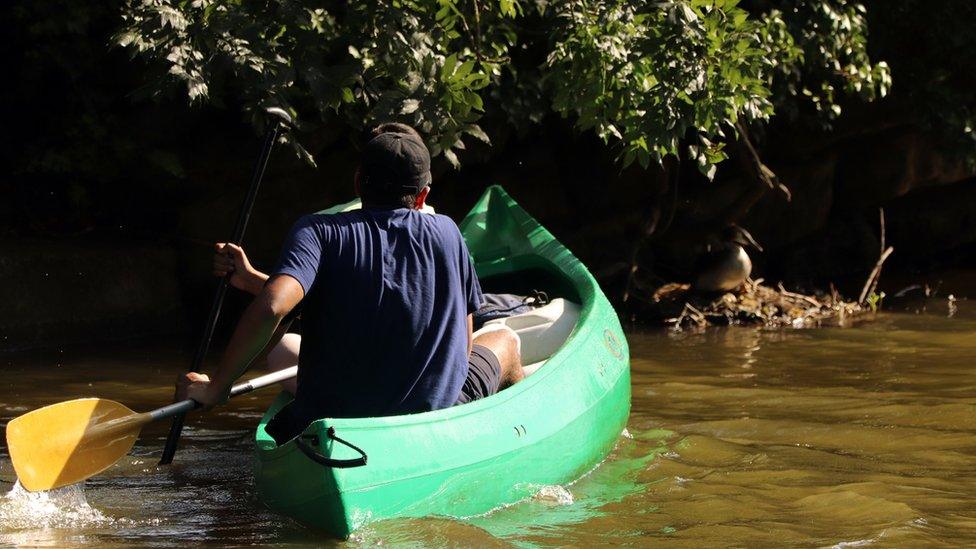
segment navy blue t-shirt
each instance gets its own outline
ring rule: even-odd
[[[467,316],[481,306],[482,292],[466,246],[456,224],[449,217],[401,208],[389,210],[357,210],[335,214],[314,214],[303,217],[292,227],[274,275],[292,275],[303,287],[306,294],[301,304],[302,330],[297,393],[292,409],[296,420],[306,423],[321,417],[365,417],[421,412],[453,406],[457,399],[467,374],[468,355]]]

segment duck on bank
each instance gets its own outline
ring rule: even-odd
[[[733,291],[741,286],[749,277],[752,271],[753,263],[745,247],[750,247],[762,253],[763,249],[747,230],[735,224],[730,224],[717,235],[710,238],[703,253],[694,264],[691,289],[701,293]]]
[[[685,328],[701,329],[706,327],[739,324],[759,325],[767,327],[811,327],[825,325],[844,325],[857,318],[861,318],[867,310],[862,304],[844,300],[836,291],[807,295],[789,291],[780,283],[774,288],[763,284],[763,279],[752,280],[753,261],[746,249],[764,250],[747,230],[734,224],[730,224],[707,240],[704,250],[695,263],[690,277],[691,283],[668,283],[657,287],[639,309],[640,316],[644,319],[669,325],[678,330]]]

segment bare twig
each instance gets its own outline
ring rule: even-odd
[[[749,156],[748,160],[745,164],[748,170],[756,180],[766,185],[769,189],[778,190],[783,194],[787,201],[791,200],[792,196],[788,187],[779,181],[777,176],[769,167],[765,165],[751,141],[749,137],[749,133],[747,129],[740,121],[736,121],[735,126],[738,132],[742,147]]]
[[[894,294],[894,297],[898,298],[902,298],[910,292],[917,290],[925,290],[922,284],[913,284],[903,288]]]
[[[818,308],[823,307],[823,304],[822,304],[811,296],[791,292],[785,289],[781,281],[778,284],[778,288],[781,294],[784,296],[805,301],[810,304]]]
[[[889,247],[883,251],[866,281],[858,300],[858,304],[865,304],[867,298],[875,289],[879,278],[884,261],[893,253],[894,249],[893,247]]]
[[[665,323],[674,323],[674,330],[680,330],[685,320],[688,319],[698,326],[703,326],[707,325],[707,319],[703,313],[688,303],[685,303],[683,309],[678,317],[666,319]]]
[[[452,10],[458,17],[461,22],[462,27],[467,35],[472,39],[472,42],[475,42],[474,38],[472,34],[471,30],[466,18],[462,12],[451,4],[449,4]]]
[[[475,50],[476,56],[479,61],[482,61],[481,34],[480,5],[478,0],[472,0],[473,6],[475,25]]]
[[[885,214],[883,208],[879,208],[880,228],[880,253],[883,253],[886,248],[886,231]]]
[[[859,304],[864,304],[867,297],[875,292],[880,276],[882,264],[893,251],[893,247],[886,247],[886,227],[884,209],[880,207],[879,212],[880,244],[880,256],[874,268],[868,278],[863,288],[858,301]]]

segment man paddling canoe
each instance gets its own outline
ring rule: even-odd
[[[445,216],[420,213],[430,189],[429,153],[416,131],[402,124],[384,124],[373,130],[356,175],[356,187],[364,208],[345,213],[305,215],[293,226],[275,270],[269,276],[253,271],[240,248],[224,246],[234,263],[231,284],[256,292],[256,298],[244,313],[212,378],[191,371],[177,385],[177,398],[192,398],[208,408],[226,400],[231,385],[272,341],[283,319],[301,306],[303,331],[295,400],[277,419],[276,436],[281,441],[297,434],[319,417],[363,417],[423,412],[483,398],[523,377],[518,348],[518,336],[508,328],[472,338],[472,314],[482,302],[482,293],[468,251],[455,223]]]

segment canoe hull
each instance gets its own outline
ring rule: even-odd
[[[581,417],[553,435],[532,445],[496,455],[458,470],[437,470],[425,475],[398,479],[388,484],[361,490],[342,491],[342,470],[324,468],[310,461],[298,451],[280,457],[281,463],[270,460],[258,460],[257,471],[259,497],[269,507],[314,528],[342,538],[348,537],[353,531],[371,522],[396,517],[417,517],[437,515],[461,518],[479,515],[532,496],[543,486],[566,483],[578,479],[603,460],[612,449],[626,422],[627,409],[600,407],[596,413]],[[629,403],[629,376],[623,376],[607,398]],[[443,445],[442,451],[452,451],[458,444]]]
[[[496,244],[478,240],[477,221],[484,231],[502,223],[544,231],[498,188],[493,186],[479,204],[484,216],[461,224],[481,277],[539,268],[563,277],[574,287],[583,306],[579,325],[567,342],[538,372],[499,394],[462,406],[420,414],[377,418],[325,419],[314,422],[304,433],[322,455],[335,459],[357,458],[354,450],[330,440],[326,433],[330,427],[340,437],[361,448],[369,455],[366,466],[347,468],[326,467],[309,459],[293,441],[278,447],[265,431],[266,424],[288,400],[284,394],[278,397],[258,427],[255,472],[259,498],[271,508],[331,535],[344,537],[367,523],[389,518],[431,516],[470,517],[531,497],[543,485],[564,484],[579,478],[608,456],[625,425],[630,411],[629,352],[616,314],[586,269],[547,232],[531,231],[537,242],[528,242],[534,254],[519,253],[517,239],[505,241],[503,257],[493,258],[487,252]],[[504,200],[513,218],[505,220],[491,210],[490,200]]]

